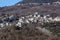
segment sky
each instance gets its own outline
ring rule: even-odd
[[[20,1],[22,0],[0,0],[0,7],[9,6],[11,6],[15,4]]]

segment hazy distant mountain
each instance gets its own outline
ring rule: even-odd
[[[51,2],[49,3],[54,2],[58,1],[59,0],[24,0],[21,2],[18,3],[46,3]]]

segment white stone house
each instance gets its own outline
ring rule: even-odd
[[[5,26],[12,26],[14,24],[12,23],[7,22],[6,21]]]
[[[60,21],[60,17],[56,16],[58,17],[54,18],[54,21]]]
[[[34,15],[34,17],[37,17],[38,13],[39,12],[35,12]]]
[[[53,18],[51,17],[47,19],[50,21],[53,21]]]
[[[22,27],[20,22],[19,22],[15,25],[21,27]]]
[[[17,24],[16,25],[16,26],[21,27],[25,24],[29,23],[29,22],[26,18],[25,20],[23,16],[22,18],[20,18]]]
[[[57,2],[53,2],[56,4],[60,4],[60,2],[58,0]]]
[[[40,17],[40,15],[37,15],[37,17]]]
[[[30,23],[28,19],[27,20],[26,18],[25,23]]]
[[[34,18],[29,18],[28,20],[31,22],[33,22]]]
[[[22,24],[24,17],[20,18],[19,19],[19,20],[17,24],[15,25],[21,27],[22,27]]]
[[[4,27],[6,25],[4,23],[0,23],[0,27]]]

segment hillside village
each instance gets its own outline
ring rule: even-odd
[[[46,15],[40,14],[37,12],[35,12],[35,13],[23,16],[20,16],[20,17],[17,15],[13,15],[7,16],[9,15],[5,15],[1,17],[0,18],[0,27],[5,27],[14,25],[15,22],[16,26],[22,27],[24,24],[35,23],[40,23],[41,24],[45,23],[49,22],[47,23],[51,22],[60,21],[60,16],[57,16],[53,18],[52,16],[48,14]]]
[[[28,15],[21,15],[20,17],[19,15],[6,15],[6,14],[3,16],[0,17],[0,32],[2,33],[0,35],[2,35],[2,36],[0,36],[1,39],[3,37],[3,40],[5,39],[8,39],[9,38],[9,39],[13,40],[16,39],[16,40],[19,39],[20,40],[21,39],[21,37],[24,39],[27,39],[28,40],[30,36],[32,36],[33,40],[35,39],[35,37],[37,38],[40,39],[41,36],[41,39],[46,40],[44,39],[46,37],[47,40],[51,39],[50,40],[52,40],[55,39],[56,40],[56,39],[59,40],[60,37],[59,36],[60,35],[60,27],[59,26],[60,26],[60,16],[56,16],[54,17],[49,14],[40,14],[39,12],[35,12],[33,14],[28,14]],[[16,38],[15,39],[13,35],[15,35]],[[7,34],[10,34],[8,35],[8,38],[7,38]],[[24,37],[24,35],[28,35]],[[12,39],[10,38],[10,36],[12,37]],[[28,39],[26,37],[29,36]],[[18,33],[18,35],[16,35]],[[34,36],[32,36],[33,34]],[[47,36],[49,37],[47,38]],[[17,37],[19,37],[18,39]],[[10,35],[13,34],[13,35]],[[22,35],[22,36],[19,36]],[[13,32],[15,32],[13,33]],[[35,32],[37,32],[35,33]],[[36,34],[36,33],[38,33]],[[4,34],[3,34],[4,33]],[[3,35],[2,35],[3,34]],[[57,36],[58,35],[58,36]],[[22,37],[23,36],[23,37]],[[35,37],[34,36],[35,36]],[[37,36],[37,37],[36,36]],[[6,38],[5,38],[6,37]],[[34,38],[33,37],[34,37]],[[13,38],[14,38],[14,39]]]
[[[0,40],[60,40],[60,0],[31,0],[33,1],[29,0],[24,0],[20,2],[19,2],[16,4],[12,6],[0,7]]]
[[[35,12],[33,15],[29,15],[24,17],[19,18],[19,22],[18,20],[17,26],[21,27],[24,23],[28,24],[29,23],[41,23],[41,24],[45,22],[46,24],[46,22],[50,23],[48,22],[60,21],[60,17],[58,17],[58,16],[54,18],[49,15],[50,14],[46,15],[41,15],[37,13],[39,12]]]

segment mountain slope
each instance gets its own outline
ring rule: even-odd
[[[56,2],[58,0],[24,0],[21,2],[18,3],[47,3]]]
[[[60,32],[59,29],[60,29],[60,25],[59,26],[60,22],[57,23],[57,25],[56,25],[56,22],[55,23],[47,23],[45,24],[43,26],[39,24],[36,24],[36,23],[33,24],[33,23],[31,23],[23,27],[21,27],[20,30],[17,30],[17,28],[15,28],[15,25],[12,25],[13,26],[7,27],[7,28],[3,29],[2,30],[0,29],[0,35],[2,35],[0,36],[0,40],[60,40],[60,35],[59,36],[57,36],[57,32],[59,33]],[[29,15],[29,14],[34,14],[35,12],[38,12],[39,14],[51,14],[52,16],[57,15],[60,16],[60,5],[58,4],[57,6],[56,4],[51,4],[51,5],[45,4],[45,2],[54,2],[58,0],[48,0],[48,1],[47,0],[25,0],[16,4],[16,5],[10,6],[9,7],[2,7],[2,8],[0,8],[0,16],[4,16],[2,14],[9,14],[10,15],[16,14],[20,16]],[[35,3],[35,4],[28,4],[28,3]],[[24,3],[27,3],[27,4],[24,4]],[[40,25],[40,26],[37,26],[37,25]],[[40,3],[42,3],[41,5]],[[37,4],[37,3],[39,3]],[[47,29],[49,29],[47,30]],[[21,3],[22,3],[22,4]],[[39,5],[38,5],[39,4]],[[15,22],[14,22],[15,23]],[[58,26],[57,26],[58,25]],[[46,29],[45,29],[46,28]],[[49,31],[48,31],[49,30]],[[51,33],[52,32],[52,33]]]
[[[42,13],[51,14],[55,14],[53,13],[60,15],[60,5],[55,6],[53,5],[45,5],[47,4],[43,5],[37,5],[39,6],[35,5],[17,5],[19,4],[12,6],[8,7],[0,8],[0,14],[4,13],[7,14],[21,14],[19,15],[23,14],[21,15],[26,14],[31,14],[37,11],[37,12]]]

